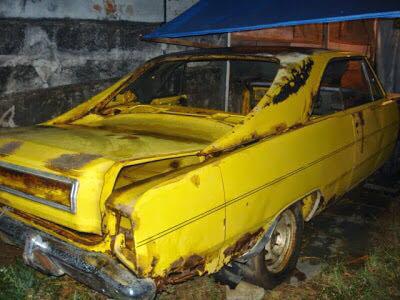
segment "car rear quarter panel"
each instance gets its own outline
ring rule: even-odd
[[[112,166],[113,162],[104,158],[92,156],[40,145],[26,141],[21,141],[18,148],[14,149],[12,153],[0,154],[1,161],[10,164],[23,167],[40,172],[67,177],[75,180],[79,180],[79,187],[76,198],[81,200],[76,203],[76,213],[72,213],[19,196],[8,193],[4,191],[0,191],[0,203],[14,208],[26,213],[32,214],[65,227],[82,232],[101,234],[101,216],[100,205],[98,205],[104,183],[104,178],[103,174]],[[35,182],[27,176],[20,181],[35,194]],[[10,138],[4,138],[0,140],[0,148],[4,148],[16,141]],[[7,185],[7,181],[17,180],[3,173],[3,184]],[[43,190],[50,189],[52,187],[44,187]],[[82,164],[82,158],[87,160]],[[81,162],[82,166],[76,167]]]
[[[221,173],[217,164],[209,163],[204,166],[187,171],[171,178],[163,178],[162,182],[143,192],[138,194],[133,190],[119,196],[119,207],[125,207],[125,213],[129,213],[126,209],[130,210],[130,217],[133,224],[135,247],[136,272],[142,276],[150,276],[174,282],[187,277],[215,271],[219,268],[220,250],[224,241],[225,229],[225,217],[224,194]],[[122,205],[123,199],[129,201]]]

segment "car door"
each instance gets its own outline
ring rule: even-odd
[[[346,111],[342,86],[342,79],[348,60],[347,58],[336,58],[329,61],[326,67],[320,83],[318,92],[316,96],[313,100],[313,106],[310,126],[313,130],[317,143],[321,145],[331,145],[321,156],[328,158],[321,161],[321,187],[325,202],[338,197],[350,189],[352,182],[352,174],[355,163],[356,142],[358,138],[354,130],[354,120],[357,116]]]
[[[374,103],[370,108],[374,111],[380,127],[380,148],[377,156],[375,169],[379,168],[387,159],[391,154],[398,138],[399,118],[398,106],[396,102],[389,99],[386,94],[379,80],[367,60],[365,60],[364,66],[367,79],[369,83]]]
[[[340,87],[345,108],[346,113],[352,116],[353,122],[353,128],[355,136],[354,161],[351,183],[352,186],[357,184],[375,171],[381,146],[382,138],[381,125],[379,121],[377,109],[380,103],[375,101],[367,71],[367,65],[364,59],[360,57],[355,57],[338,61],[343,71],[340,81]]]

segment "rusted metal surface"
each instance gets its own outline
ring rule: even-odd
[[[84,166],[92,161],[101,157],[100,155],[88,154],[84,153],[81,153],[77,154],[64,154],[55,159],[52,160],[48,162],[46,166],[50,169],[63,172],[67,172],[73,170],[78,170],[84,167]]]
[[[224,250],[224,253],[225,257],[237,258],[238,257],[242,254],[251,249],[257,242],[260,236],[264,231],[263,227],[259,229],[252,233],[247,233],[243,235],[240,239],[238,239],[236,243],[231,246],[230,246]]]
[[[314,64],[313,60],[310,58],[306,58],[308,59],[303,60],[301,65],[297,69],[297,66],[293,68],[290,73],[291,75],[290,77],[286,77],[282,84],[280,88],[280,92],[273,98],[272,102],[277,103],[281,102],[288,98],[289,96],[298,92],[301,87],[305,85],[310,75],[310,73]]]
[[[62,205],[67,207],[71,207],[70,193],[71,195],[72,184],[62,182],[25,173],[0,166],[0,185],[9,188],[20,191],[27,194],[36,196]]]
[[[12,154],[22,146],[23,142],[19,141],[14,141],[5,144],[1,146],[0,147],[0,157],[10,155]]]
[[[175,284],[183,282],[193,277],[204,273],[205,268],[206,260],[205,258],[199,255],[194,254],[185,259],[181,257],[177,260],[171,264],[170,268],[166,271],[166,275],[163,277],[159,277],[155,278],[156,285],[158,290],[164,289],[166,284]]]
[[[58,236],[69,240],[89,246],[96,245],[103,241],[104,237],[99,235],[83,233],[75,231],[45,220],[35,216],[23,212],[12,208],[12,213],[19,217],[20,217],[30,223],[46,229],[54,233]],[[5,207],[4,205],[0,204],[0,208]]]

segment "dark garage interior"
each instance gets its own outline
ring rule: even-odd
[[[381,93],[382,103],[400,103],[400,44],[400,4],[392,0],[382,1],[382,5],[354,1],[350,17],[345,17],[346,2],[340,0],[332,18],[317,4],[303,20],[293,20],[294,11],[307,11],[290,0],[285,3],[294,9],[279,8],[278,1],[271,0],[285,22],[279,22],[266,13],[264,25],[245,24],[241,15],[235,19],[236,6],[249,21],[255,13],[257,4],[230,1],[190,0],[0,0],[0,299],[107,299],[111,297],[129,298],[126,294],[110,291],[116,285],[106,285],[100,280],[89,286],[86,279],[113,264],[104,259],[94,267],[89,262],[83,275],[73,276],[66,266],[38,255],[43,267],[31,268],[35,255],[34,249],[27,255],[28,244],[16,246],[2,229],[2,221],[14,212],[14,205],[2,195],[20,187],[18,183],[7,185],[2,173],[26,186],[46,184],[50,191],[38,189],[37,193],[47,196],[60,197],[63,187],[72,188],[65,193],[70,199],[80,183],[64,177],[85,178],[95,186],[99,177],[108,178],[114,171],[100,175],[82,171],[95,160],[103,158],[101,151],[110,151],[107,159],[118,157],[120,166],[110,200],[99,209],[109,210],[117,225],[143,229],[128,218],[134,211],[128,207],[146,192],[128,194],[130,199],[119,206],[113,204],[131,187],[161,179],[186,170],[191,173],[197,164],[216,164],[232,152],[250,148],[274,136],[289,134],[304,126],[300,121],[275,125],[272,136],[255,129],[260,120],[249,125],[253,133],[224,140],[228,133],[239,134],[244,126],[264,110],[297,95],[312,103],[319,96],[301,91],[308,77],[317,76],[306,67],[318,68],[317,62],[296,66],[298,59],[308,55],[313,59],[322,53],[354,53],[355,61],[363,61],[359,70],[373,78],[367,80],[374,102]],[[131,299],[257,299],[396,299],[400,297],[400,175],[397,167],[388,174],[378,162],[375,169],[343,193],[332,197],[334,205],[328,205],[323,193],[309,194],[300,200],[303,206],[311,200],[311,212],[302,216],[302,234],[297,251],[298,260],[284,276],[274,276],[272,287],[260,284],[241,267],[241,259],[261,244],[254,237],[268,237],[269,244],[282,217],[277,217],[265,233],[247,232],[235,243],[232,263],[221,257],[216,260],[221,265],[217,272],[207,272],[207,259],[196,254],[170,264],[170,281],[154,276],[154,292]],[[53,169],[39,162],[40,169],[49,169],[49,174],[23,178],[21,174],[36,165],[28,150],[14,161],[12,155],[24,142],[8,141],[13,132],[34,144],[60,134],[51,145],[71,150],[69,144],[76,142],[86,146],[84,126],[97,127],[103,133],[94,135],[101,141],[92,152],[76,151],[53,160]],[[127,137],[119,128],[109,135],[106,117],[122,118],[132,112],[130,105],[138,107],[139,114],[151,114],[159,108],[167,117],[166,130],[179,132],[173,138],[162,130],[164,124],[145,118],[139,119],[135,136]],[[79,136],[68,141],[67,128],[56,118],[90,99],[97,105],[79,106],[87,110],[82,122],[76,124]],[[155,155],[149,148],[171,146],[159,136],[173,140],[188,152],[202,150],[182,159],[173,150],[153,165],[146,165]],[[365,139],[369,137],[366,114],[353,111],[354,135],[360,134],[362,154]],[[56,233],[67,237],[76,236],[83,240],[103,240],[93,234],[58,224]],[[136,75],[141,77],[117,93],[107,95],[108,102],[97,102],[95,95]],[[201,128],[197,124],[179,123],[173,116],[202,114],[198,119],[213,119],[213,126]],[[122,226],[120,230],[110,237],[110,246],[118,245],[117,234],[124,234],[125,251],[138,241]],[[35,210],[36,217],[29,217],[28,229],[43,230],[49,222]],[[164,68],[151,65],[141,73],[130,73],[148,61],[167,54]],[[181,235],[169,253],[194,246]],[[400,148],[395,146],[386,160],[398,167]],[[190,178],[192,187],[199,188],[205,181],[215,182],[196,175]],[[203,240],[218,231],[211,223],[202,229]],[[106,253],[127,271],[130,265],[107,249]],[[256,182],[256,177],[272,168],[269,164],[264,171],[239,178]],[[121,276],[126,283],[130,280],[109,267],[105,278]],[[315,83],[316,88],[335,89],[334,79],[324,86],[324,81]],[[129,143],[136,139],[144,140],[129,156]],[[186,200],[194,197],[188,188],[176,189]],[[123,154],[112,144],[114,139],[126,142]],[[163,260],[156,254],[150,264],[153,272]],[[283,85],[274,83],[280,75],[289,83],[285,94]],[[275,85],[282,90],[279,95],[267,96]],[[100,233],[106,232],[106,215],[102,215]],[[140,159],[140,165],[124,164],[133,157]],[[327,139],[319,137],[309,143],[322,148],[318,143]],[[25,160],[26,165],[12,170],[10,166]],[[181,209],[171,205],[175,209],[164,216],[178,215]],[[28,216],[28,211],[17,212],[19,221]],[[225,202],[223,222],[226,228],[228,207]],[[157,251],[157,247],[143,240],[149,251]],[[319,175],[329,177],[336,170],[328,169]],[[231,175],[221,175],[221,182],[226,185]],[[139,158],[134,151],[153,154]],[[280,73],[292,69],[294,78]],[[23,197],[30,193],[25,190],[13,195]],[[336,140],[347,135],[343,133],[332,134]],[[203,209],[201,216],[219,209]],[[165,217],[157,211],[153,222]],[[60,126],[54,134],[47,125]],[[208,20],[202,15],[208,8],[211,12]],[[245,245],[243,253],[236,249],[241,242]],[[7,229],[20,233],[16,224]],[[341,54],[341,59],[351,58],[353,54]],[[105,159],[101,170],[111,167]],[[244,172],[239,169],[231,169],[229,174]],[[229,197],[229,190],[222,188],[224,197]],[[278,59],[290,61],[282,67]],[[54,265],[63,270],[58,277]],[[375,118],[382,123],[390,112],[385,116]],[[347,72],[358,71],[349,64]],[[147,123],[153,131],[149,133],[144,129]],[[347,92],[339,87],[342,99]],[[389,118],[399,118],[392,110]],[[150,188],[164,186],[159,181]],[[169,106],[180,107],[175,111],[169,111]],[[264,49],[258,57],[252,52]],[[353,173],[362,162],[350,168]],[[32,127],[53,119],[57,121]],[[261,18],[257,13],[251,22]],[[211,63],[205,59],[215,55]],[[95,189],[87,189],[95,197]],[[76,168],[66,169],[66,163]],[[299,145],[298,156],[303,153]],[[77,208],[71,204],[70,212]]]

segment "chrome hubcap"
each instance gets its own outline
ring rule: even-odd
[[[294,215],[291,210],[287,210],[280,216],[274,231],[272,235],[270,240],[265,247],[265,264],[268,271],[272,273],[278,273],[282,271],[285,267],[293,251],[293,248],[295,244],[296,224],[296,220]]]

